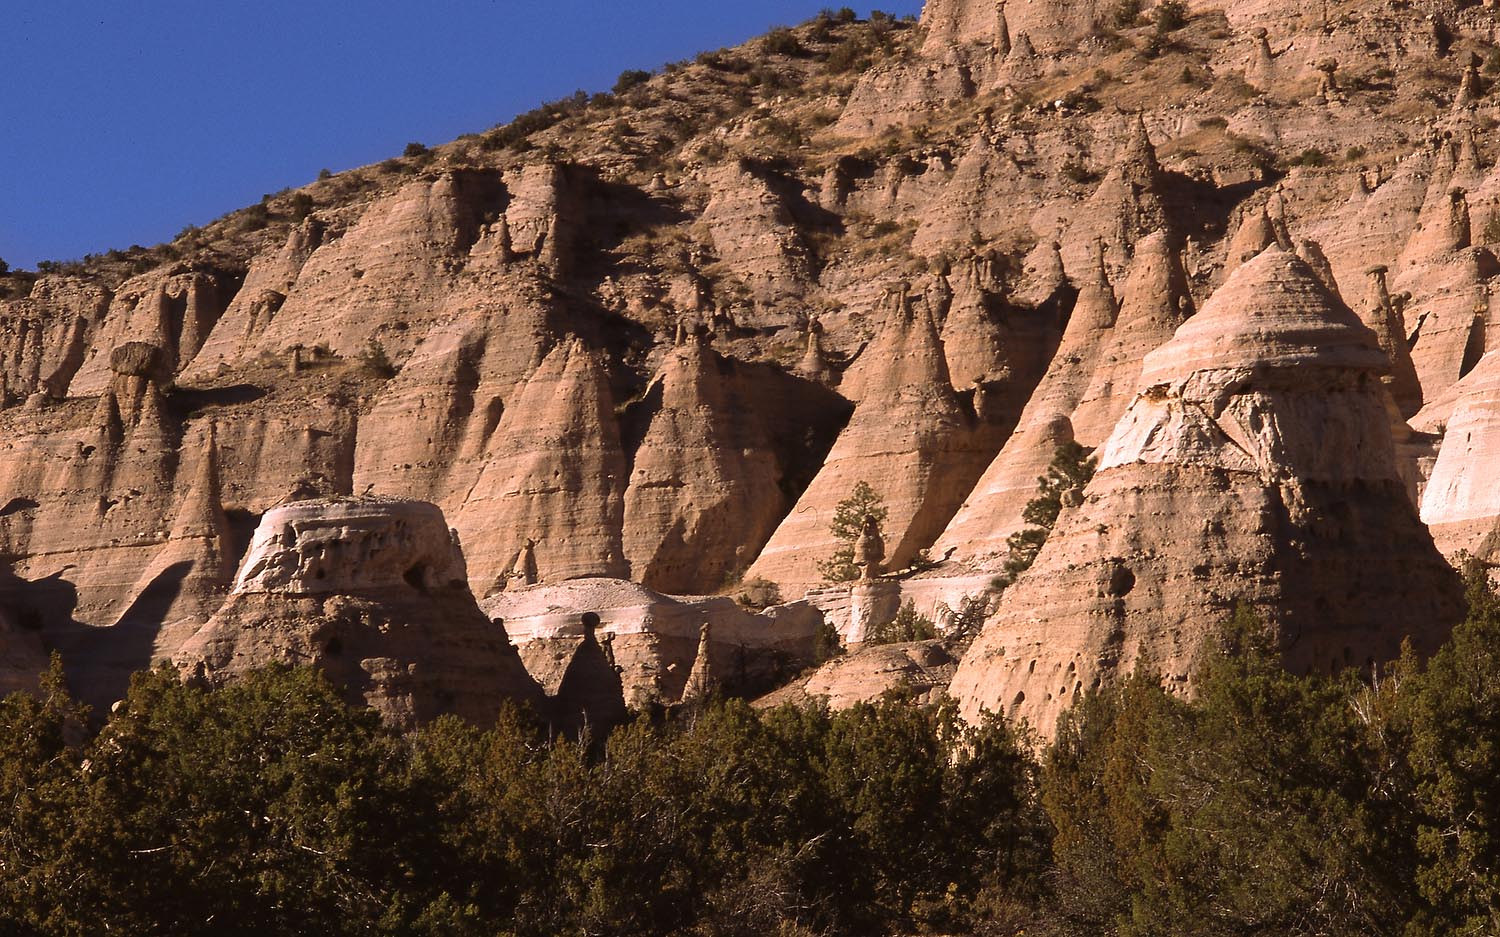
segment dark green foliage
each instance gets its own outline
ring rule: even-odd
[[[815,637],[813,654],[814,664],[821,664],[832,659],[843,655],[845,651],[841,637],[833,624],[825,618],[820,625]]]
[[[641,719],[616,731],[604,746],[545,739],[511,711],[486,732],[446,718],[404,739],[382,728],[371,713],[353,710],[313,671],[272,669],[217,692],[186,686],[169,669],[137,677],[126,703],[92,743],[69,742],[80,719],[54,682],[42,700],[16,694],[0,704],[0,932],[23,934],[411,934],[452,935],[872,933],[970,926],[977,906],[1033,903],[1045,853],[1044,829],[1034,795],[1034,764],[1016,735],[997,721],[964,728],[952,712],[892,700],[839,713],[786,708],[759,714],[742,703],[720,704],[666,725]]]
[[[248,207],[240,212],[236,227],[241,233],[250,233],[264,229],[269,223],[269,207],[264,201]]]
[[[931,619],[918,613],[912,600],[908,599],[900,608],[892,620],[871,627],[866,636],[866,644],[881,645],[931,640],[938,636],[935,624]]]
[[[287,213],[289,218],[294,222],[299,223],[306,219],[311,213],[315,204],[311,196],[304,192],[298,192],[290,195]]]
[[[9,274],[10,270],[9,264],[2,259],[0,259],[0,276],[5,276]]]
[[[1056,911],[1062,933],[1163,934],[1492,934],[1500,922],[1500,784],[1496,780],[1496,754],[1500,746],[1500,606],[1482,569],[1470,569],[1470,617],[1424,669],[1409,653],[1368,680],[1353,674],[1299,677],[1286,672],[1277,660],[1273,638],[1249,609],[1237,610],[1195,683],[1191,703],[1163,690],[1159,676],[1144,667],[1122,686],[1089,693],[1064,716],[1043,770],[1043,803],[1055,827]]]
[[[1113,28],[1120,29],[1132,27],[1136,24],[1140,16],[1142,8],[1142,0],[1118,0],[1110,10],[1109,17],[1109,23]]]
[[[1163,0],[1153,8],[1152,17],[1157,33],[1164,34],[1179,30],[1187,25],[1189,16],[1187,5],[1183,0]]]
[[[530,136],[552,127],[571,116],[582,113],[592,102],[591,96],[580,90],[568,97],[550,102],[517,116],[509,123],[493,129],[484,135],[482,145],[487,149],[497,150],[511,148],[521,151],[531,148]]]
[[[403,157],[410,158],[418,158],[426,156],[430,153],[429,148],[422,143],[413,141],[407,144],[403,150]]]
[[[1470,617],[1454,631],[1452,639],[1431,661],[1409,700],[1411,744],[1410,760],[1421,817],[1416,839],[1423,863],[1418,878],[1423,897],[1433,904],[1433,920],[1427,934],[1490,934],[1500,929],[1500,760],[1500,605],[1482,564],[1470,560],[1466,572]]]
[[[613,93],[617,95],[623,95],[635,88],[646,83],[653,76],[650,72],[642,70],[626,70],[620,74],[612,89]]]
[[[854,564],[854,544],[863,531],[866,517],[872,517],[879,527],[889,516],[883,500],[867,482],[862,480],[857,483],[849,496],[837,505],[830,531],[836,539],[844,543],[829,560],[818,562],[819,572],[830,582],[847,582],[858,578],[859,570]]]
[[[1330,157],[1321,149],[1314,147],[1310,147],[1305,149],[1289,162],[1291,166],[1302,166],[1314,168],[1328,165],[1331,161]]]
[[[1056,522],[1066,500],[1079,497],[1093,475],[1096,465],[1088,450],[1073,441],[1058,447],[1046,474],[1038,478],[1038,493],[1023,510],[1023,520],[1029,526],[1011,535],[1007,540],[1008,554],[1003,566],[1002,584],[1007,586],[1033,565]]]
[[[123,705],[91,740],[55,666],[39,694],[0,701],[0,933],[25,935],[162,934],[623,935],[901,934],[1198,935],[1487,935],[1500,931],[1500,603],[1478,563],[1468,567],[1470,617],[1425,667],[1409,654],[1371,675],[1294,676],[1278,664],[1275,636],[1248,606],[1228,617],[1185,694],[1167,690],[1148,664],[1119,684],[1086,692],[1064,716],[1038,770],[1029,741],[994,717],[965,727],[949,705],[933,708],[896,698],[834,714],[818,708],[757,711],[740,702],[718,703],[681,718],[630,722],[605,741],[548,739],[512,710],[484,731],[447,718],[405,737],[389,731],[310,670],[270,669],[214,692],[182,683],[170,668],[137,676]]]
[[[766,34],[761,41],[762,52],[769,55],[800,56],[804,54],[805,50],[793,31],[785,27],[777,27]]]
[[[363,367],[375,376],[384,379],[388,379],[395,376],[397,369],[391,361],[384,346],[379,340],[372,337],[360,355],[360,360]]]

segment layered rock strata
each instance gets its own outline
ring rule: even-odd
[[[176,664],[190,677],[217,684],[271,663],[317,666],[354,701],[370,705],[395,726],[413,726],[450,712],[482,725],[493,720],[505,701],[538,704],[541,696],[501,626],[486,619],[469,592],[462,554],[438,507],[420,502],[359,499],[291,503],[265,513],[225,603],[175,655]]]
[[[1381,376],[1388,364],[1372,333],[1293,255],[1273,247],[1239,269],[1173,340],[1146,358],[1138,396],[1101,450],[1099,469],[1079,506],[1066,508],[1034,566],[1010,588],[955,676],[952,690],[969,717],[984,709],[1007,713],[1049,734],[1058,715],[1084,690],[1128,675],[1139,662],[1157,668],[1172,687],[1190,693],[1196,668],[1236,603],[1246,603],[1269,624],[1289,667],[1300,672],[1360,666],[1394,657],[1407,637],[1421,649],[1434,647],[1461,613],[1457,582],[1415,516],[1396,467]]]
[[[751,613],[726,597],[670,597],[625,580],[583,579],[508,592],[485,599],[482,605],[492,618],[503,621],[528,669],[549,695],[560,695],[566,672],[589,640],[584,614],[598,616],[595,640],[618,669],[624,699],[634,707],[676,703],[682,695],[699,654],[702,624],[710,624],[709,663],[717,684],[727,693],[763,692],[811,662],[823,615],[802,601]]]

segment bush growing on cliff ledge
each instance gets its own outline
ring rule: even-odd
[[[867,518],[873,518],[877,528],[887,519],[888,511],[883,500],[867,482],[860,480],[853,488],[850,495],[837,505],[830,529],[833,536],[844,544],[827,560],[818,562],[819,573],[830,583],[849,582],[859,578],[860,571],[854,562],[855,544],[862,532]]]

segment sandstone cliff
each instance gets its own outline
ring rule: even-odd
[[[820,582],[836,505],[863,479],[886,501],[887,591],[953,606],[991,579],[1058,444],[1104,447],[1124,417],[1148,422],[1137,394],[1147,361],[1265,249],[1332,289],[1317,301],[1358,313],[1388,370],[1361,367],[1351,406],[1380,401],[1394,467],[1361,468],[1348,518],[1290,461],[1283,474],[1343,536],[1313,540],[1332,580],[1400,532],[1392,552],[1422,570],[1431,552],[1404,512],[1369,493],[1396,476],[1445,551],[1488,550],[1500,512],[1488,503],[1491,355],[1500,344],[1493,234],[1500,192],[1492,133],[1499,99],[1461,63],[1494,48],[1492,10],[1440,0],[1313,6],[1266,0],[1190,4],[1186,23],[1157,29],[1151,4],[1132,20],[1116,4],[931,0],[921,22],[816,20],[792,30],[796,48],[757,41],[668,67],[629,92],[555,102],[513,124],[280,193],[166,243],[0,277],[0,611],[16,623],[8,657],[24,675],[59,650],[75,689],[97,706],[116,700],[130,671],[177,652],[195,626],[249,600],[229,595],[230,578],[260,518],[288,501],[370,494],[435,503],[461,533],[470,591],[491,601],[606,575],[688,595],[776,584],[789,602]],[[1225,564],[1282,564],[1252,581],[1267,610],[1291,586],[1286,557],[1313,535],[1262,520],[1290,499],[1236,469],[1210,499],[1199,469],[1173,461],[1167,482],[1131,462],[1104,473],[1112,495],[1219,519],[1234,536],[1203,547]],[[1132,557],[1160,535],[1137,530],[1109,554]],[[1378,635],[1347,643],[1354,661],[1386,653]],[[1305,387],[1290,423],[1324,418]],[[670,656],[685,679],[697,622]],[[925,551],[941,567],[903,570]],[[654,699],[674,702],[676,672]]]
[[[374,707],[392,724],[407,727],[449,712],[482,724],[493,720],[503,702],[540,703],[540,695],[501,625],[488,621],[469,594],[459,546],[436,506],[417,502],[357,501],[297,502],[268,512],[259,525],[227,601],[175,654],[177,665],[193,678],[216,683],[269,663],[315,664],[353,699]]]
[[[1434,647],[1461,613],[1457,582],[1415,516],[1397,473],[1381,376],[1388,364],[1373,334],[1294,256],[1273,246],[1235,272],[1198,314],[1145,360],[1138,396],[1101,450],[1099,469],[1079,506],[1067,508],[1035,564],[1009,591],[954,678],[953,692],[970,715],[984,708],[1027,719],[1045,733],[1078,693],[1149,663],[1185,693],[1215,628],[1239,602],[1250,606],[1273,628],[1291,668],[1323,671],[1391,658],[1408,637],[1420,647]]]

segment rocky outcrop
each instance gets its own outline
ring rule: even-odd
[[[812,271],[811,260],[799,229],[783,196],[772,188],[765,177],[749,164],[741,162],[727,165],[712,171],[704,181],[712,195],[702,213],[712,246],[721,261],[748,286],[757,299],[767,301],[802,295]]]
[[[528,281],[499,274],[463,286],[448,302],[453,315],[432,328],[422,339],[397,376],[380,391],[364,422],[377,430],[359,434],[353,485],[388,495],[434,501],[456,517],[484,467],[507,409],[515,407],[527,381],[557,343],[556,313],[550,296]],[[382,431],[391,425],[404,428],[400,434]]]
[[[756,701],[756,707],[769,708],[785,704],[803,705],[822,702],[835,712],[863,703],[874,703],[891,692],[910,699],[917,704],[938,703],[946,697],[946,691],[959,662],[939,640],[916,643],[862,647],[845,656],[832,659],[810,674]]]
[[[1023,515],[1026,504],[1035,496],[1038,478],[1044,474],[1058,447],[1075,439],[1070,417],[1081,401],[1120,311],[1105,268],[1103,243],[1095,242],[1087,271],[1080,279],[1079,292],[1058,349],[1020,417],[1016,430],[981,477],[934,546],[935,555],[984,560],[1004,554],[1009,536],[1024,526]]]
[[[296,284],[307,261],[324,242],[326,231],[324,224],[315,217],[309,217],[290,232],[284,245],[273,253],[257,257],[251,264],[243,285],[184,370],[184,381],[203,380],[214,375],[220,367],[229,367],[241,361],[262,345],[260,339],[266,333]]]
[[[18,623],[14,614],[4,609],[0,609],[0,697],[19,691],[34,691],[39,685],[41,676],[49,666],[48,656],[37,633],[23,629]]]
[[[501,626],[484,618],[468,589],[462,554],[438,507],[424,503],[364,499],[291,503],[269,512],[262,518],[225,605],[176,653],[175,662],[191,678],[218,684],[273,662],[317,666],[354,701],[372,706],[394,725],[410,727],[449,712],[480,724],[491,722],[504,702],[539,703],[540,696]]]
[[[66,396],[75,374],[83,363],[91,333],[109,308],[111,294],[96,284],[75,278],[53,275],[38,279],[25,299],[0,303],[0,347],[5,351],[0,357],[0,407],[39,392],[56,399]]]
[[[1411,418],[1421,409],[1423,397],[1421,385],[1413,363],[1402,313],[1394,303],[1387,287],[1387,267],[1375,266],[1368,269],[1369,289],[1363,302],[1358,309],[1361,320],[1374,333],[1381,348],[1386,353],[1389,363],[1389,374],[1384,378],[1402,418]]]
[[[1092,449],[1102,443],[1133,398],[1145,357],[1171,338],[1177,327],[1193,313],[1192,297],[1177,247],[1168,235],[1159,231],[1139,242],[1121,297],[1120,312],[1071,419],[1075,440]]]
[[[293,286],[248,350],[278,352],[296,345],[310,348],[321,344],[338,354],[350,358],[364,353],[375,340],[395,362],[404,359],[435,317],[470,249],[480,237],[483,220],[499,211],[505,192],[500,180],[490,173],[454,172],[412,181],[393,194],[371,204],[355,224],[338,239],[326,239],[303,261]],[[270,263],[279,272],[291,269],[301,249],[289,243],[285,260]],[[265,297],[248,296],[250,304]]]
[[[887,318],[881,335],[865,353],[880,367],[865,371],[856,410],[818,473],[746,574],[780,583],[785,594],[798,596],[821,580],[818,563],[827,560],[840,546],[829,529],[837,506],[862,481],[869,483],[883,500],[889,513],[884,526],[888,565],[899,569],[935,540],[1002,441],[987,432],[953,391],[941,343],[926,303],[915,302],[899,287],[886,303]]]
[[[235,294],[235,284],[212,269],[192,269],[181,265],[142,275],[124,283],[113,295],[109,311],[90,336],[89,350],[66,391],[75,395],[94,395],[102,392],[112,379],[111,353],[122,345],[139,342],[151,345],[159,349],[162,380],[169,380],[195,356]]]
[[[633,580],[666,592],[690,592],[723,584],[748,567],[775,529],[789,506],[779,484],[784,475],[755,401],[733,363],[717,354],[701,340],[695,339],[671,351],[646,399],[655,410],[635,457],[624,501],[623,548]]]
[[[471,554],[469,574],[477,594],[484,595],[503,587],[500,577],[528,540],[534,541],[537,566],[542,583],[584,576],[626,576],[627,570],[621,539],[628,472],[608,380],[594,351],[576,337],[554,348],[503,413],[483,456],[483,467],[453,520]]]
[[[1409,636],[1420,649],[1434,647],[1461,613],[1457,582],[1413,514],[1395,463],[1381,375],[1387,362],[1375,339],[1296,256],[1272,247],[1237,271],[1202,310],[1145,361],[1138,396],[1101,451],[1099,468],[1080,505],[1066,509],[1033,568],[1014,584],[955,675],[952,691],[969,717],[984,709],[1005,712],[1050,733],[1057,715],[1085,689],[1125,676],[1142,660],[1157,668],[1174,688],[1191,693],[1193,674],[1216,625],[1238,602],[1250,605],[1272,627],[1290,669],[1317,672],[1394,657]]]
[[[1163,193],[1164,174],[1142,116],[1136,115],[1128,119],[1112,166],[1092,196],[1081,207],[1062,240],[1061,256],[1069,273],[1086,269],[1094,244],[1100,240],[1111,246],[1115,263],[1123,263],[1133,255],[1138,241],[1169,226],[1169,217]]]
[[[1076,3],[1059,0],[1014,0],[998,4],[993,0],[929,0],[924,7],[921,23],[929,31],[925,49],[931,54],[958,44],[976,44],[992,48],[1003,38],[1000,28],[1003,21],[1007,35],[1015,36],[1024,33],[1044,48],[1067,47],[1096,28],[1101,21],[1103,8],[1095,2]]]
[[[1463,550],[1486,562],[1500,561],[1500,491],[1494,483],[1490,468],[1500,453],[1500,354],[1487,354],[1473,371],[1451,389],[1446,413],[1429,419],[1426,411],[1416,422],[1423,426],[1439,420],[1442,443],[1421,499],[1421,515],[1439,549],[1449,557]]]
[[[699,654],[703,623],[710,623],[709,666],[721,691],[731,694],[759,694],[775,686],[811,661],[823,616],[809,604],[798,602],[751,613],[726,597],[700,598],[670,597],[633,583],[606,579],[584,579],[500,593],[483,601],[484,609],[493,618],[503,620],[529,671],[549,695],[559,696],[568,670],[588,639],[583,614],[598,616],[596,644],[618,670],[624,701],[635,707],[670,704],[680,700]]]
[[[129,604],[113,627],[123,630],[140,630],[149,635],[152,660],[169,659],[222,604],[235,577],[236,561],[233,533],[221,500],[219,454],[213,422],[189,445],[198,458],[190,473],[182,473],[190,479],[174,509],[173,522],[165,543],[156,552],[129,593]]]

